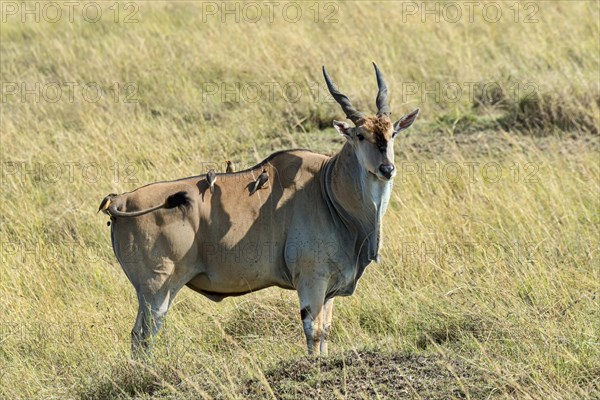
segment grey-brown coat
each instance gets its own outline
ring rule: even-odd
[[[338,92],[324,69],[329,89],[356,126],[352,127],[344,122],[334,121],[334,126],[346,140],[339,153],[331,157],[304,150],[291,150],[274,153],[256,166],[241,172],[217,174],[218,184],[208,200],[202,201],[204,193],[209,189],[209,182],[201,176],[151,184],[128,193],[107,196],[99,207],[112,219],[111,238],[116,256],[127,276],[137,291],[139,306],[136,322],[132,331],[132,350],[137,354],[160,328],[168,309],[179,290],[186,286],[216,302],[228,297],[241,295],[272,286],[296,290],[299,295],[301,315],[309,353],[327,353],[326,338],[331,322],[334,297],[351,295],[367,265],[378,257],[381,240],[381,224],[389,199],[395,173],[393,141],[397,132],[410,126],[417,116],[416,110],[394,124],[389,119],[385,84],[376,67],[380,92],[377,98],[378,112],[377,116],[367,116],[354,110],[348,98]],[[269,183],[252,195],[247,188],[256,182],[261,173],[269,176]]]

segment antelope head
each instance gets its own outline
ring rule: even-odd
[[[387,100],[387,86],[377,66],[373,63],[375,70],[378,86],[378,93],[376,98],[377,114],[373,116],[364,114],[353,107],[348,97],[341,93],[331,80],[324,66],[323,73],[329,90],[334,99],[339,103],[347,117],[354,123],[354,127],[343,121],[333,121],[333,125],[339,133],[347,139],[352,146],[362,166],[371,174],[378,179],[384,181],[390,181],[395,175],[393,140],[400,131],[408,128],[415,120],[419,112],[419,108],[393,123],[390,118],[391,112]]]

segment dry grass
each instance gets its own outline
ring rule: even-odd
[[[243,398],[251,381],[266,397],[283,386],[271,380],[285,368],[304,368],[304,343],[295,294],[273,289],[215,304],[185,289],[176,300],[152,362],[146,366],[128,362],[129,334],[136,312],[134,291],[113,256],[105,220],[94,212],[106,193],[127,191],[148,182],[197,174],[228,158],[241,165],[253,164],[279,148],[304,147],[331,154],[342,145],[329,123],[342,112],[326,98],[319,66],[325,63],[337,84],[362,110],[374,108],[375,81],[370,62],[374,59],[387,77],[395,117],[420,106],[423,114],[412,129],[396,143],[399,173],[385,223],[383,263],[369,267],[354,296],[336,301],[331,366],[355,351],[370,349],[389,359],[413,360],[416,355],[466,366],[480,378],[467,380],[470,389],[447,397],[483,393],[506,398],[596,398],[600,397],[599,224],[599,47],[598,2],[538,2],[537,23],[526,23],[523,2],[518,23],[505,3],[501,22],[491,24],[476,14],[474,21],[441,22],[400,15],[401,3],[334,3],[338,23],[322,22],[329,9],[320,3],[320,23],[305,3],[305,18],[292,24],[276,13],[273,22],[247,23],[208,15],[202,22],[202,3],[138,3],[137,23],[121,23],[130,10],[121,5],[118,24],[106,5],[100,22],[87,23],[80,14],[51,23],[7,15],[0,27],[2,169],[0,298],[0,398]],[[307,372],[314,385],[351,396],[374,393],[355,385],[352,393],[328,385],[329,375]],[[98,102],[86,101],[80,88],[91,81],[105,90]],[[455,84],[464,89],[477,82],[479,88],[452,101],[444,90]],[[13,84],[39,85],[41,96],[12,94]],[[224,81],[241,93],[209,92]],[[62,86],[62,97],[53,103],[52,81]],[[282,91],[286,84],[301,95],[293,102]],[[79,83],[70,102],[68,81]],[[253,101],[252,87],[262,90]]]

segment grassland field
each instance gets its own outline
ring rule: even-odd
[[[600,282],[599,278],[600,112],[600,7],[598,1],[480,2],[173,2],[0,2],[1,159],[0,248],[0,399],[348,398],[600,399]],[[344,115],[325,90],[320,67],[326,65],[335,82],[360,110],[374,111],[376,88],[371,62],[379,64],[390,89],[390,102],[395,118],[419,106],[419,120],[395,142],[398,175],[384,223],[382,263],[370,265],[353,296],[336,300],[329,358],[307,359],[296,293],[272,288],[215,304],[186,288],[178,295],[149,362],[130,361],[130,333],[137,310],[135,292],[113,255],[106,218],[95,211],[107,193],[128,191],[147,183],[201,174],[230,158],[240,168],[253,165],[276,150],[301,147],[333,155],[344,143],[330,123]]]

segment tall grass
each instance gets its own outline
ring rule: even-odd
[[[535,23],[524,23],[525,2],[518,23],[502,2],[503,19],[495,24],[478,17],[451,23],[402,14],[402,3],[333,3],[337,22],[325,22],[326,3],[319,3],[319,23],[304,3],[305,18],[293,24],[276,13],[272,23],[264,17],[255,24],[203,13],[203,3],[138,3],[137,22],[124,23],[124,4],[117,24],[105,3],[101,20],[90,24],[80,16],[51,23],[7,15],[0,29],[0,81],[4,82],[0,123],[2,154],[0,305],[0,398],[240,397],[247,378],[266,383],[266,371],[303,355],[305,350],[295,293],[272,289],[215,304],[185,289],[176,299],[153,361],[145,366],[128,362],[129,334],[136,314],[135,293],[112,254],[105,218],[95,215],[97,204],[107,193],[131,190],[145,183],[203,173],[210,164],[232,159],[240,166],[252,164],[278,149],[304,147],[329,154],[340,148],[341,140],[328,126],[342,112],[325,94],[320,68],[324,63],[339,86],[360,109],[373,110],[376,84],[370,61],[376,61],[387,79],[394,117],[419,106],[423,112],[409,134],[396,140],[398,175],[384,229],[383,263],[369,266],[354,296],[337,300],[331,349],[335,355],[366,348],[385,352],[438,355],[467,363],[481,373],[481,385],[499,396],[527,398],[593,398],[600,395],[600,314],[598,305],[599,179],[599,3],[581,2],[538,2]],[[98,102],[87,101],[81,87],[92,82],[105,90]],[[49,91],[37,98],[22,93],[21,85]],[[64,93],[54,103],[51,83],[58,83]],[[458,87],[464,91],[455,100],[447,90]],[[68,82],[75,82],[73,101],[68,98]],[[261,88],[257,98],[248,90]]]

